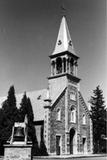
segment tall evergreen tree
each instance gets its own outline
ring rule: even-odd
[[[14,86],[11,86],[8,92],[7,102],[8,102],[9,107],[14,108],[16,108],[16,102],[15,91]]]
[[[17,122],[17,118],[18,110],[16,105],[16,101],[15,92],[14,86],[11,86],[8,92],[8,94],[7,98],[4,102],[2,107],[4,111],[6,117],[10,122],[11,120],[12,126],[16,120]]]
[[[44,142],[44,138],[43,134],[44,136],[43,131],[43,125],[41,128],[41,136],[40,149],[40,155],[43,156],[47,156],[48,154],[46,146]]]
[[[13,126],[15,121],[17,121],[18,110],[17,109],[16,104],[15,91],[14,86],[11,86],[8,92],[8,94],[7,99],[3,102],[2,109],[0,111],[0,118],[1,116],[0,121],[0,142],[1,146],[0,147],[2,148],[4,143],[6,143],[9,139],[11,135],[12,131],[12,126]]]
[[[33,123],[34,119],[34,116],[32,106],[32,105],[30,100],[31,99],[26,96],[26,92],[23,96],[21,103],[20,112],[19,110],[20,116],[20,121],[23,122],[25,118],[25,115],[27,115],[28,123],[28,140],[31,140],[33,144],[33,149],[32,154],[34,155],[38,155],[39,151],[38,150],[38,145],[37,141],[35,128],[34,125],[34,121]]]
[[[21,101],[21,105],[20,103],[21,106],[19,110],[20,117],[19,121],[22,122],[24,122],[25,115],[27,114],[27,109],[28,111],[27,106],[28,106],[27,99],[26,92],[25,92]]]
[[[104,151],[105,145],[105,143],[103,139],[102,140],[102,135],[106,135],[106,112],[104,102],[103,92],[100,88],[100,86],[97,86],[95,90],[93,90],[93,94],[95,95],[91,96],[90,102],[91,106],[91,116],[93,124],[93,139],[94,153],[99,153],[103,151]]]
[[[19,117],[21,117],[21,121],[23,122],[25,117],[25,115],[27,115],[28,121],[28,123],[33,123],[34,117],[32,106],[32,105],[30,100],[31,99],[26,96],[26,92],[25,92],[21,101],[21,106],[19,110],[21,111],[19,111],[21,116]]]
[[[3,147],[2,132],[4,126],[3,124],[4,118],[4,113],[2,108],[0,108],[0,155],[3,155],[4,150]]]
[[[27,106],[28,118],[28,122],[33,122],[34,118],[34,116],[32,106],[30,99],[29,97],[27,100],[28,108]]]

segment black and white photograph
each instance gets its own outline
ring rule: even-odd
[[[0,160],[63,160],[107,160],[107,101],[107,19],[106,11],[107,5],[107,0],[0,0]]]

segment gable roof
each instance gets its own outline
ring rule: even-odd
[[[44,110],[45,103],[44,101],[47,97],[47,89],[41,89],[43,90],[39,90],[28,92],[26,93],[27,97],[29,97],[31,101],[32,106],[34,115],[34,121],[39,121],[44,120],[45,116],[45,108]],[[55,93],[55,97],[52,100],[51,106],[53,106],[62,93],[65,91],[66,87],[64,86],[59,92]],[[90,115],[90,114],[87,106],[84,100],[80,91],[79,92],[79,102],[81,102],[81,103],[85,109],[85,110],[89,117]],[[17,105],[18,109],[20,106],[21,100],[23,96],[23,93],[19,94],[16,94]],[[8,97],[0,97],[0,109],[2,105],[2,104],[6,99]]]
[[[89,117],[90,117],[90,113],[88,108],[81,93],[79,90],[78,94],[79,92],[79,103],[80,101],[83,106],[85,110]]]
[[[46,99],[47,89],[44,89],[40,90],[29,92],[26,93],[27,97],[29,97],[31,101],[32,106],[34,115],[34,121],[44,120],[45,114],[44,107],[44,103],[45,105],[44,99]],[[18,109],[20,106],[21,100],[23,96],[23,93],[19,94],[16,94],[17,105]],[[5,101],[7,97],[0,97],[0,107],[1,107],[3,102]]]
[[[44,108],[45,104],[44,100],[47,99],[47,89],[41,89],[43,90],[38,90],[34,91],[26,92],[27,97],[29,97],[31,101],[32,106],[34,115],[34,121],[39,121],[44,120],[45,116],[45,110]],[[52,107],[53,105],[56,101],[58,98],[62,93],[65,89],[64,85],[59,91],[55,92],[53,97],[50,98],[52,98],[51,105]],[[16,104],[18,108],[20,108],[20,104],[23,97],[24,93],[19,93],[21,94],[16,94]],[[0,108],[1,108],[3,103],[7,98],[6,96],[4,97],[0,97]]]

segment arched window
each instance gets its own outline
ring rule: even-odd
[[[82,123],[85,124],[86,124],[86,116],[87,115],[83,114]]]
[[[55,75],[55,63],[56,62],[52,61],[52,75]]]
[[[61,119],[61,109],[57,109],[57,114],[56,119],[60,121]]]
[[[62,60],[59,56],[56,60],[56,66],[57,74],[62,73]]]
[[[66,58],[63,58],[64,70],[65,73],[66,71]]]
[[[76,111],[75,107],[71,107],[70,114],[70,122],[76,123]]]
[[[70,63],[70,73],[73,74],[73,70],[74,60],[75,59],[71,58]]]

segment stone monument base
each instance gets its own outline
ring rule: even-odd
[[[5,152],[4,153],[4,160],[31,160],[32,156],[31,158],[31,151],[32,145],[30,144],[9,144],[7,145],[8,144],[4,145]]]

